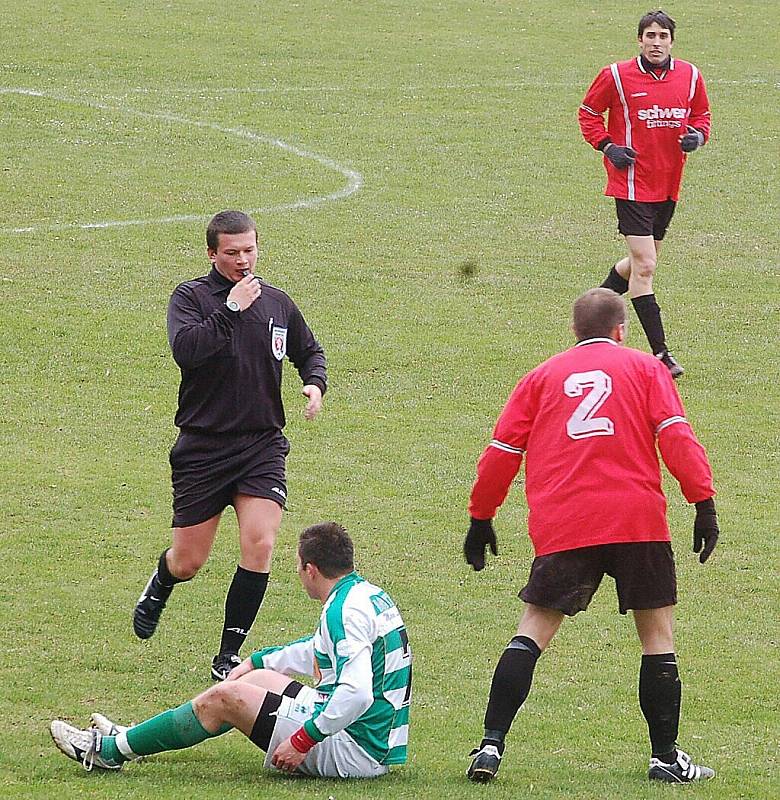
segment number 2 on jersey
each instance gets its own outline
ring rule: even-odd
[[[594,416],[612,392],[612,384],[611,377],[600,369],[591,371],[572,373],[564,382],[563,386],[565,394],[569,397],[581,397],[587,389],[591,389],[583,398],[567,421],[566,426],[568,436],[573,439],[581,439],[593,437],[614,435],[614,422],[607,416],[598,417]]]

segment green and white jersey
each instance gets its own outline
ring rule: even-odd
[[[252,654],[254,667],[271,669],[289,675],[301,674],[315,676],[320,697],[313,716],[303,724],[306,731],[317,742],[344,729],[364,751],[382,765],[398,764],[406,762],[411,694],[411,654],[406,629],[399,611],[390,597],[380,588],[352,572],[336,582],[324,605],[317,630],[313,635],[280,647],[267,648]]]

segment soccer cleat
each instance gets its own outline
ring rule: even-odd
[[[163,610],[173,588],[163,586],[159,581],[157,570],[155,570],[135,606],[133,618],[133,628],[136,635],[141,639],[148,639],[154,634]]]
[[[490,781],[495,777],[500,765],[502,756],[497,747],[493,745],[485,745],[480,748],[475,748],[469,755],[474,757],[467,771],[467,776],[471,781],[481,783],[486,783]]]
[[[91,727],[99,731],[102,736],[115,736],[128,730],[130,726],[125,726],[119,725],[100,713],[94,713],[90,716]]]
[[[220,653],[213,658],[211,668],[211,677],[217,681],[224,681],[232,670],[242,663],[242,659],[236,653]]]
[[[655,355],[669,370],[673,379],[675,380],[684,374],[684,369],[673,357],[668,350],[665,350]]]
[[[656,758],[651,758],[649,767],[648,778],[652,780],[677,784],[689,783],[714,777],[715,773],[711,768],[693,763],[689,755],[677,748],[677,757],[674,763],[668,764]]]
[[[102,734],[96,729],[81,730],[61,720],[53,720],[50,726],[50,733],[57,747],[68,757],[80,763],[86,771],[90,771],[94,768],[105,770],[121,770],[122,764],[101,757],[100,752],[102,740]]]

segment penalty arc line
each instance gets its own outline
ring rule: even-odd
[[[96,109],[161,121],[176,125],[212,130],[246,140],[275,147],[297,157],[312,160],[329,169],[341,173],[348,181],[341,189],[329,194],[272,206],[250,209],[249,213],[267,213],[314,208],[325,203],[343,199],[357,192],[363,185],[363,178],[360,172],[342,165],[328,157],[288,143],[280,139],[243,128],[228,127],[204,121],[162,112],[145,111],[37,90],[0,87],[0,94],[17,94],[48,99]],[[209,215],[188,214],[144,219],[112,220],[89,223],[46,223],[32,226],[11,228],[0,228],[0,234],[16,234],[75,229],[85,230],[202,221],[208,219]]]

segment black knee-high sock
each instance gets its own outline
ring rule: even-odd
[[[641,710],[647,722],[653,756],[669,763],[676,759],[676,743],[678,732],[681,702],[681,686],[675,653],[653,655],[642,655],[639,683],[639,697]]]
[[[629,284],[628,280],[620,275],[614,266],[613,266],[607,277],[600,286],[600,288],[607,288],[621,295],[625,294],[628,290]]]
[[[253,572],[238,565],[226,597],[225,606],[225,618],[220,647],[220,653],[238,653],[245,640],[256,617],[266,591],[270,573]]]
[[[661,318],[661,311],[654,294],[640,296],[632,299],[632,303],[650,345],[653,354],[663,353],[667,348],[664,329]]]
[[[534,640],[525,636],[515,636],[510,642],[500,658],[494,672],[484,723],[485,735],[481,745],[494,744],[503,752],[503,741],[519,709],[528,696],[531,686],[535,665],[542,652]]]

